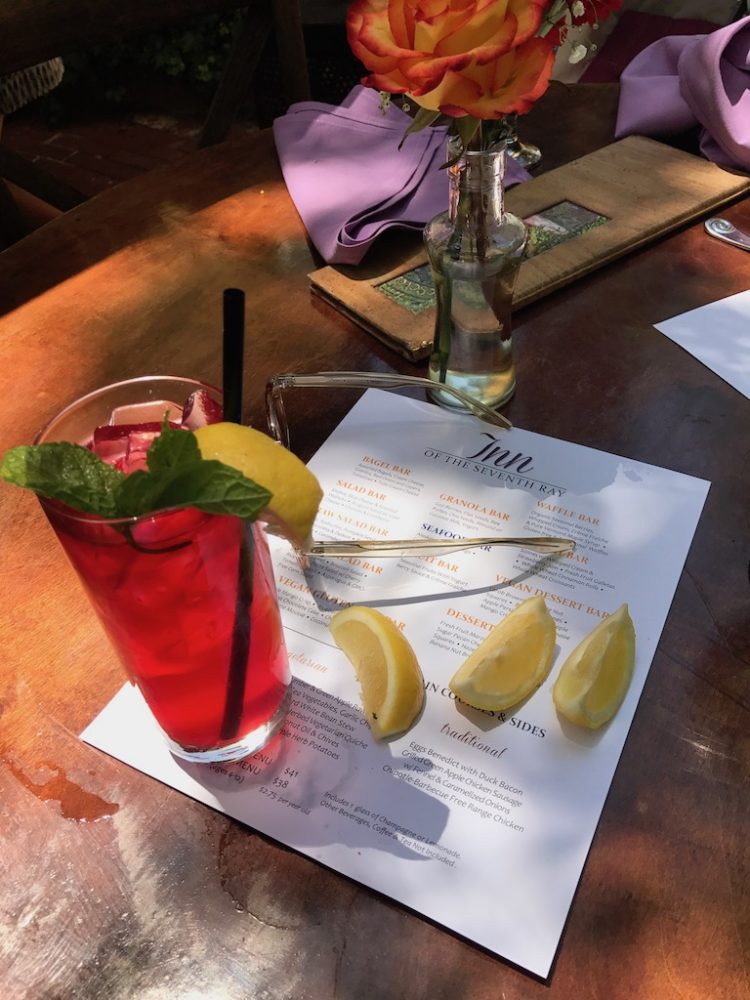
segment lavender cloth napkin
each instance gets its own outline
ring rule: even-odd
[[[616,133],[617,138],[632,134],[676,133],[695,126],[701,126],[700,149],[707,158],[719,164],[750,172],[750,16],[705,35],[668,37],[653,43],[635,57],[622,74]]]
[[[399,108],[390,105],[384,114],[380,109],[378,92],[357,85],[339,107],[312,101],[297,103],[273,123],[274,137],[286,186],[316,248],[328,263],[358,264],[379,234],[395,226],[418,231],[433,217],[448,207],[448,180],[446,171],[440,169],[446,158],[446,128],[430,128],[408,136],[399,151],[398,145],[410,120]],[[509,157],[506,173],[506,186],[528,179],[530,175]]]

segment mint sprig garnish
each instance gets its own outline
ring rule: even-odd
[[[174,468],[185,466],[196,461],[201,461],[201,455],[195,435],[191,432],[181,429],[172,428],[165,416],[160,435],[155,438],[147,452],[147,464],[150,472],[161,472]]]
[[[116,490],[117,516],[127,517],[177,507],[195,507],[210,513],[231,514],[253,521],[271,499],[271,493],[246,477],[241,472],[216,460],[199,459],[156,471],[137,471],[126,476]],[[193,432],[176,432],[188,434]]]
[[[58,500],[80,511],[110,517],[117,517],[116,495],[120,482],[126,478],[123,473],[104,462],[95,454],[83,446],[64,442],[56,442],[35,446],[22,446],[10,449],[4,456],[0,472],[2,478],[15,485],[30,489],[42,496]]]
[[[215,514],[229,514],[253,521],[270,501],[272,494],[237,470],[218,461],[202,459],[195,435],[190,431],[170,428],[165,420],[161,435],[154,440],[147,453],[148,471],[140,470],[127,475],[109,465],[84,446],[61,442],[16,447],[6,452],[0,470],[0,478],[15,485],[30,489],[42,496],[60,501],[77,510],[110,518],[138,516],[171,508],[193,507]]]

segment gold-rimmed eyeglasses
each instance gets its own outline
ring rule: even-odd
[[[345,558],[365,553],[373,557],[400,557],[408,555],[428,555],[471,548],[494,546],[514,546],[535,549],[547,554],[559,554],[573,551],[576,543],[569,538],[548,537],[492,537],[453,539],[420,539],[375,540],[355,539],[322,541],[310,540],[305,550],[305,556],[322,556]],[[320,372],[316,373],[282,373],[271,378],[266,385],[265,399],[267,423],[271,435],[285,447],[291,448],[290,436],[283,399],[284,390],[296,388],[390,388],[419,387],[435,389],[435,382],[424,378],[394,374],[359,372]],[[475,400],[462,391],[442,384],[439,390],[447,392],[462,403],[469,413],[503,429],[512,429],[512,424],[506,418]]]
[[[431,380],[419,377],[394,374],[363,372],[331,372],[312,373],[285,373],[274,376],[266,384],[265,401],[267,422],[270,433],[286,447],[290,449],[290,437],[283,400],[283,391],[296,388],[395,388],[420,387],[435,390],[435,383]],[[440,392],[447,392],[464,405],[469,413],[503,429],[512,429],[512,424],[507,418],[487,407],[460,390],[440,384]]]

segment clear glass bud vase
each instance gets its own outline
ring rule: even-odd
[[[436,293],[436,320],[434,342],[428,370],[429,378],[464,391],[486,405],[496,407],[507,401],[515,389],[511,331],[511,310],[513,291],[527,240],[527,229],[522,221],[504,210],[504,176],[506,148],[502,144],[488,151],[467,151],[449,167],[450,191],[448,211],[436,216],[425,228],[424,239],[430,261]],[[448,408],[461,409],[461,404],[446,393],[434,392],[435,400]],[[449,146],[449,155],[452,160],[456,151],[453,140]]]

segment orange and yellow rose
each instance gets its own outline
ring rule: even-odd
[[[421,107],[456,118],[468,115],[478,119],[497,119],[511,112],[525,113],[548,86],[554,55],[552,42],[535,36],[551,0],[355,0],[347,14],[347,35],[351,49],[371,74],[361,82],[382,91],[410,94]]]

